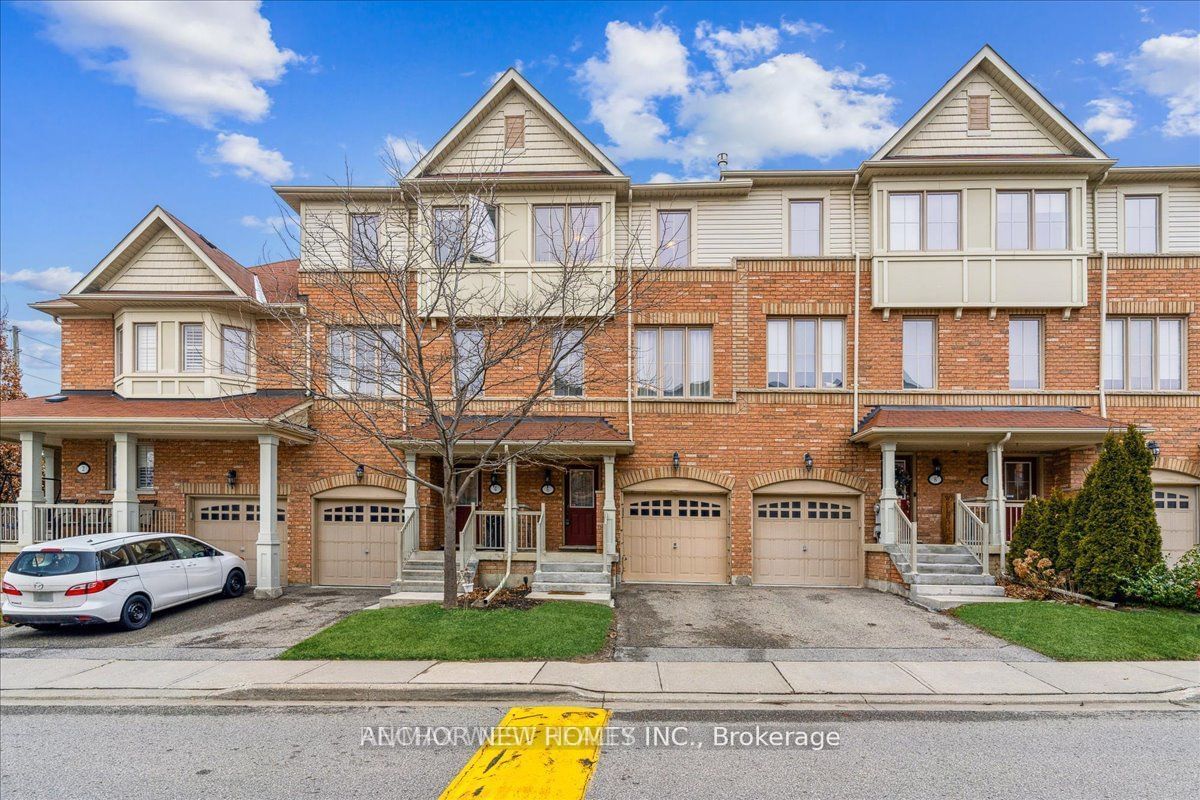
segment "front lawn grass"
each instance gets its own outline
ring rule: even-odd
[[[505,609],[483,610],[466,609],[444,610],[438,603],[360,611],[293,646],[279,657],[290,660],[326,659],[339,660],[561,660],[594,653],[605,646],[613,612],[608,606],[582,602],[548,601],[528,610]]]
[[[1062,661],[1190,660],[1200,658],[1200,614],[1168,609],[1124,610],[1119,611],[1044,601],[1031,601],[1021,603],[967,604],[951,610],[953,615],[994,635]]]

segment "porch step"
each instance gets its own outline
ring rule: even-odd
[[[951,563],[929,562],[918,560],[918,573],[943,574],[981,574],[981,566],[977,563]]]
[[[978,566],[978,559],[974,556],[968,553],[946,552],[922,552],[918,551],[918,564],[922,565],[929,564],[973,564]]]
[[[1004,596],[1004,587],[983,584],[973,585],[966,584],[950,585],[935,585],[918,583],[912,585],[910,589],[910,595],[956,595],[968,597],[995,596]]]
[[[604,561],[550,561],[543,559],[540,570],[543,573],[586,573],[606,574],[608,564]]]
[[[557,593],[594,595],[611,598],[611,580],[608,561],[571,559],[573,560],[544,560],[535,574],[532,586],[533,592],[540,595]]]
[[[601,572],[553,572],[537,571],[534,577],[534,586],[540,586],[544,584],[557,583],[587,584],[596,585],[609,585],[611,580],[608,574]]]
[[[611,597],[611,589],[608,584],[561,582],[535,581],[533,593],[538,594],[555,594],[560,593],[586,595],[601,595]]]
[[[991,603],[1024,602],[1016,598],[1010,598],[1002,596],[982,596],[976,597],[964,595],[921,595],[910,598],[914,603],[932,611],[941,611],[957,607],[968,603],[985,602]]]
[[[916,573],[903,573],[905,582],[911,584],[958,585],[995,585],[995,580],[991,575],[972,574],[938,573],[920,572]]]

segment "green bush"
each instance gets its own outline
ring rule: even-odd
[[[1009,549],[1014,561],[1022,557],[1026,550],[1036,550],[1042,557],[1049,558],[1057,567],[1060,557],[1060,539],[1068,525],[1073,502],[1073,498],[1056,489],[1046,498],[1033,498],[1027,502],[1022,516],[1014,530]]]
[[[1200,612],[1200,545],[1183,555],[1173,568],[1167,566],[1164,560],[1160,560],[1153,566],[1134,579],[1126,582],[1122,588],[1127,598],[1153,605],[1190,610]]]
[[[1027,550],[1041,551],[1037,543],[1042,537],[1042,532],[1046,501],[1035,496],[1027,502],[1022,515],[1014,528],[1009,545],[1009,553],[1014,569],[1017,561],[1023,558]]]
[[[1150,471],[1153,459],[1142,434],[1131,425],[1122,437],[1110,433],[1102,446],[1099,458],[1086,477],[1083,488],[1074,503],[1067,533],[1060,539],[1060,560],[1069,561],[1073,554],[1073,578],[1080,590],[1089,595],[1103,599],[1119,598],[1124,584],[1131,578],[1149,570],[1161,560],[1161,534],[1154,510]]]

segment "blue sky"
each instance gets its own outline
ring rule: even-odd
[[[24,328],[26,391],[39,395],[57,388],[58,336],[49,319],[26,308],[29,301],[55,295],[92,267],[154,204],[161,203],[247,265],[287,255],[270,222],[282,212],[269,183],[342,183],[348,165],[358,183],[384,182],[380,154],[394,141],[431,146],[486,89],[491,77],[513,64],[636,180],[710,176],[716,152],[729,151],[733,167],[854,167],[874,149],[982,45],[988,42],[1124,165],[1200,162],[1200,15],[1194,2],[978,4],[616,3],[254,3],[159,6],[100,2],[49,5],[0,3],[0,293],[11,318]]]

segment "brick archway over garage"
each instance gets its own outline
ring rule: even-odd
[[[810,470],[799,468],[785,468],[758,474],[749,480],[749,487],[752,492],[769,485],[786,481],[803,480],[823,481],[849,487],[861,492],[867,492],[868,488],[867,482],[859,477],[842,471],[825,468],[814,468]]]
[[[690,466],[681,466],[677,469],[670,467],[660,467],[643,469],[621,474],[617,480],[617,488],[623,490],[628,487],[651,480],[682,478],[700,481],[722,488],[728,491],[732,491],[735,481],[732,475]]]
[[[1176,457],[1170,457],[1157,459],[1152,466],[1152,470],[1160,470],[1181,473],[1200,480],[1200,462],[1192,461]]]
[[[354,472],[327,477],[312,483],[308,486],[308,495],[313,496],[333,489],[351,486],[375,487],[382,488],[398,492],[403,495],[405,491],[405,481],[394,477],[367,473],[361,480],[356,477]]]

